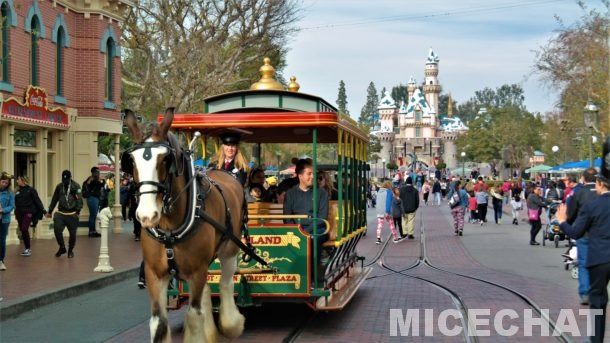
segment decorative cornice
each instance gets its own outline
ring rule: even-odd
[[[75,12],[84,14],[85,18],[89,18],[92,14],[94,15],[98,14],[110,18],[119,22],[123,22],[131,8],[135,7],[133,2],[129,0],[54,0],[54,5],[60,5]]]

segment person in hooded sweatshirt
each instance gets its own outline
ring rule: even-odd
[[[379,189],[377,193],[377,204],[376,208],[377,218],[377,239],[376,244],[381,244],[381,232],[384,225],[384,220],[388,223],[391,231],[394,238],[393,242],[396,243],[400,241],[401,239],[396,230],[391,213],[392,200],[393,196],[392,190],[392,185],[389,181],[385,181]]]
[[[414,223],[416,212],[419,206],[419,193],[417,189],[413,186],[413,182],[411,177],[407,177],[406,182],[404,186],[400,188],[400,195],[404,212],[402,219],[402,228],[404,232],[400,233],[403,237],[405,236],[410,239],[414,239]]]

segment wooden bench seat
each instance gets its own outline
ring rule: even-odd
[[[283,215],[283,205],[281,204],[266,202],[255,202],[253,203],[248,203],[248,213],[249,217],[256,215]],[[335,200],[329,202],[329,207],[327,219],[329,223],[329,240],[323,245],[328,246],[334,246],[334,242],[337,237],[337,232],[338,202]],[[275,223],[273,224],[283,223],[282,219],[264,219],[265,223]],[[260,224],[260,220],[256,219],[249,219],[248,225],[253,226]]]

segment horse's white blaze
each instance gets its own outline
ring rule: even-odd
[[[148,181],[159,182],[157,168],[158,156],[168,153],[168,148],[161,146],[150,148],[151,154],[151,158],[147,160],[143,157],[145,149],[139,149],[132,152],[132,157],[137,168],[140,182]],[[156,193],[147,193],[140,195],[139,202],[136,212],[136,216],[140,221],[144,227],[157,226],[161,210],[156,201],[157,195]],[[140,186],[139,192],[157,191],[157,186],[146,184]],[[155,222],[150,221],[155,215],[156,212],[156,217]]]

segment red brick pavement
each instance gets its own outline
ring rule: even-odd
[[[32,256],[28,257],[19,256],[23,249],[23,245],[8,245],[5,263],[8,269],[0,272],[0,296],[4,298],[0,303],[0,312],[3,317],[32,309],[36,307],[91,290],[128,277],[135,277],[141,260],[141,251],[139,242],[134,241],[132,233],[132,226],[130,222],[125,222],[123,226],[122,234],[109,234],[109,247],[110,263],[114,270],[110,273],[100,273],[92,271],[98,264],[101,238],[90,238],[85,235],[78,235],[74,251],[75,257],[69,260],[66,254],[57,259],[54,255],[58,248],[55,239],[38,239],[32,240]],[[67,236],[65,240],[67,245]]]

